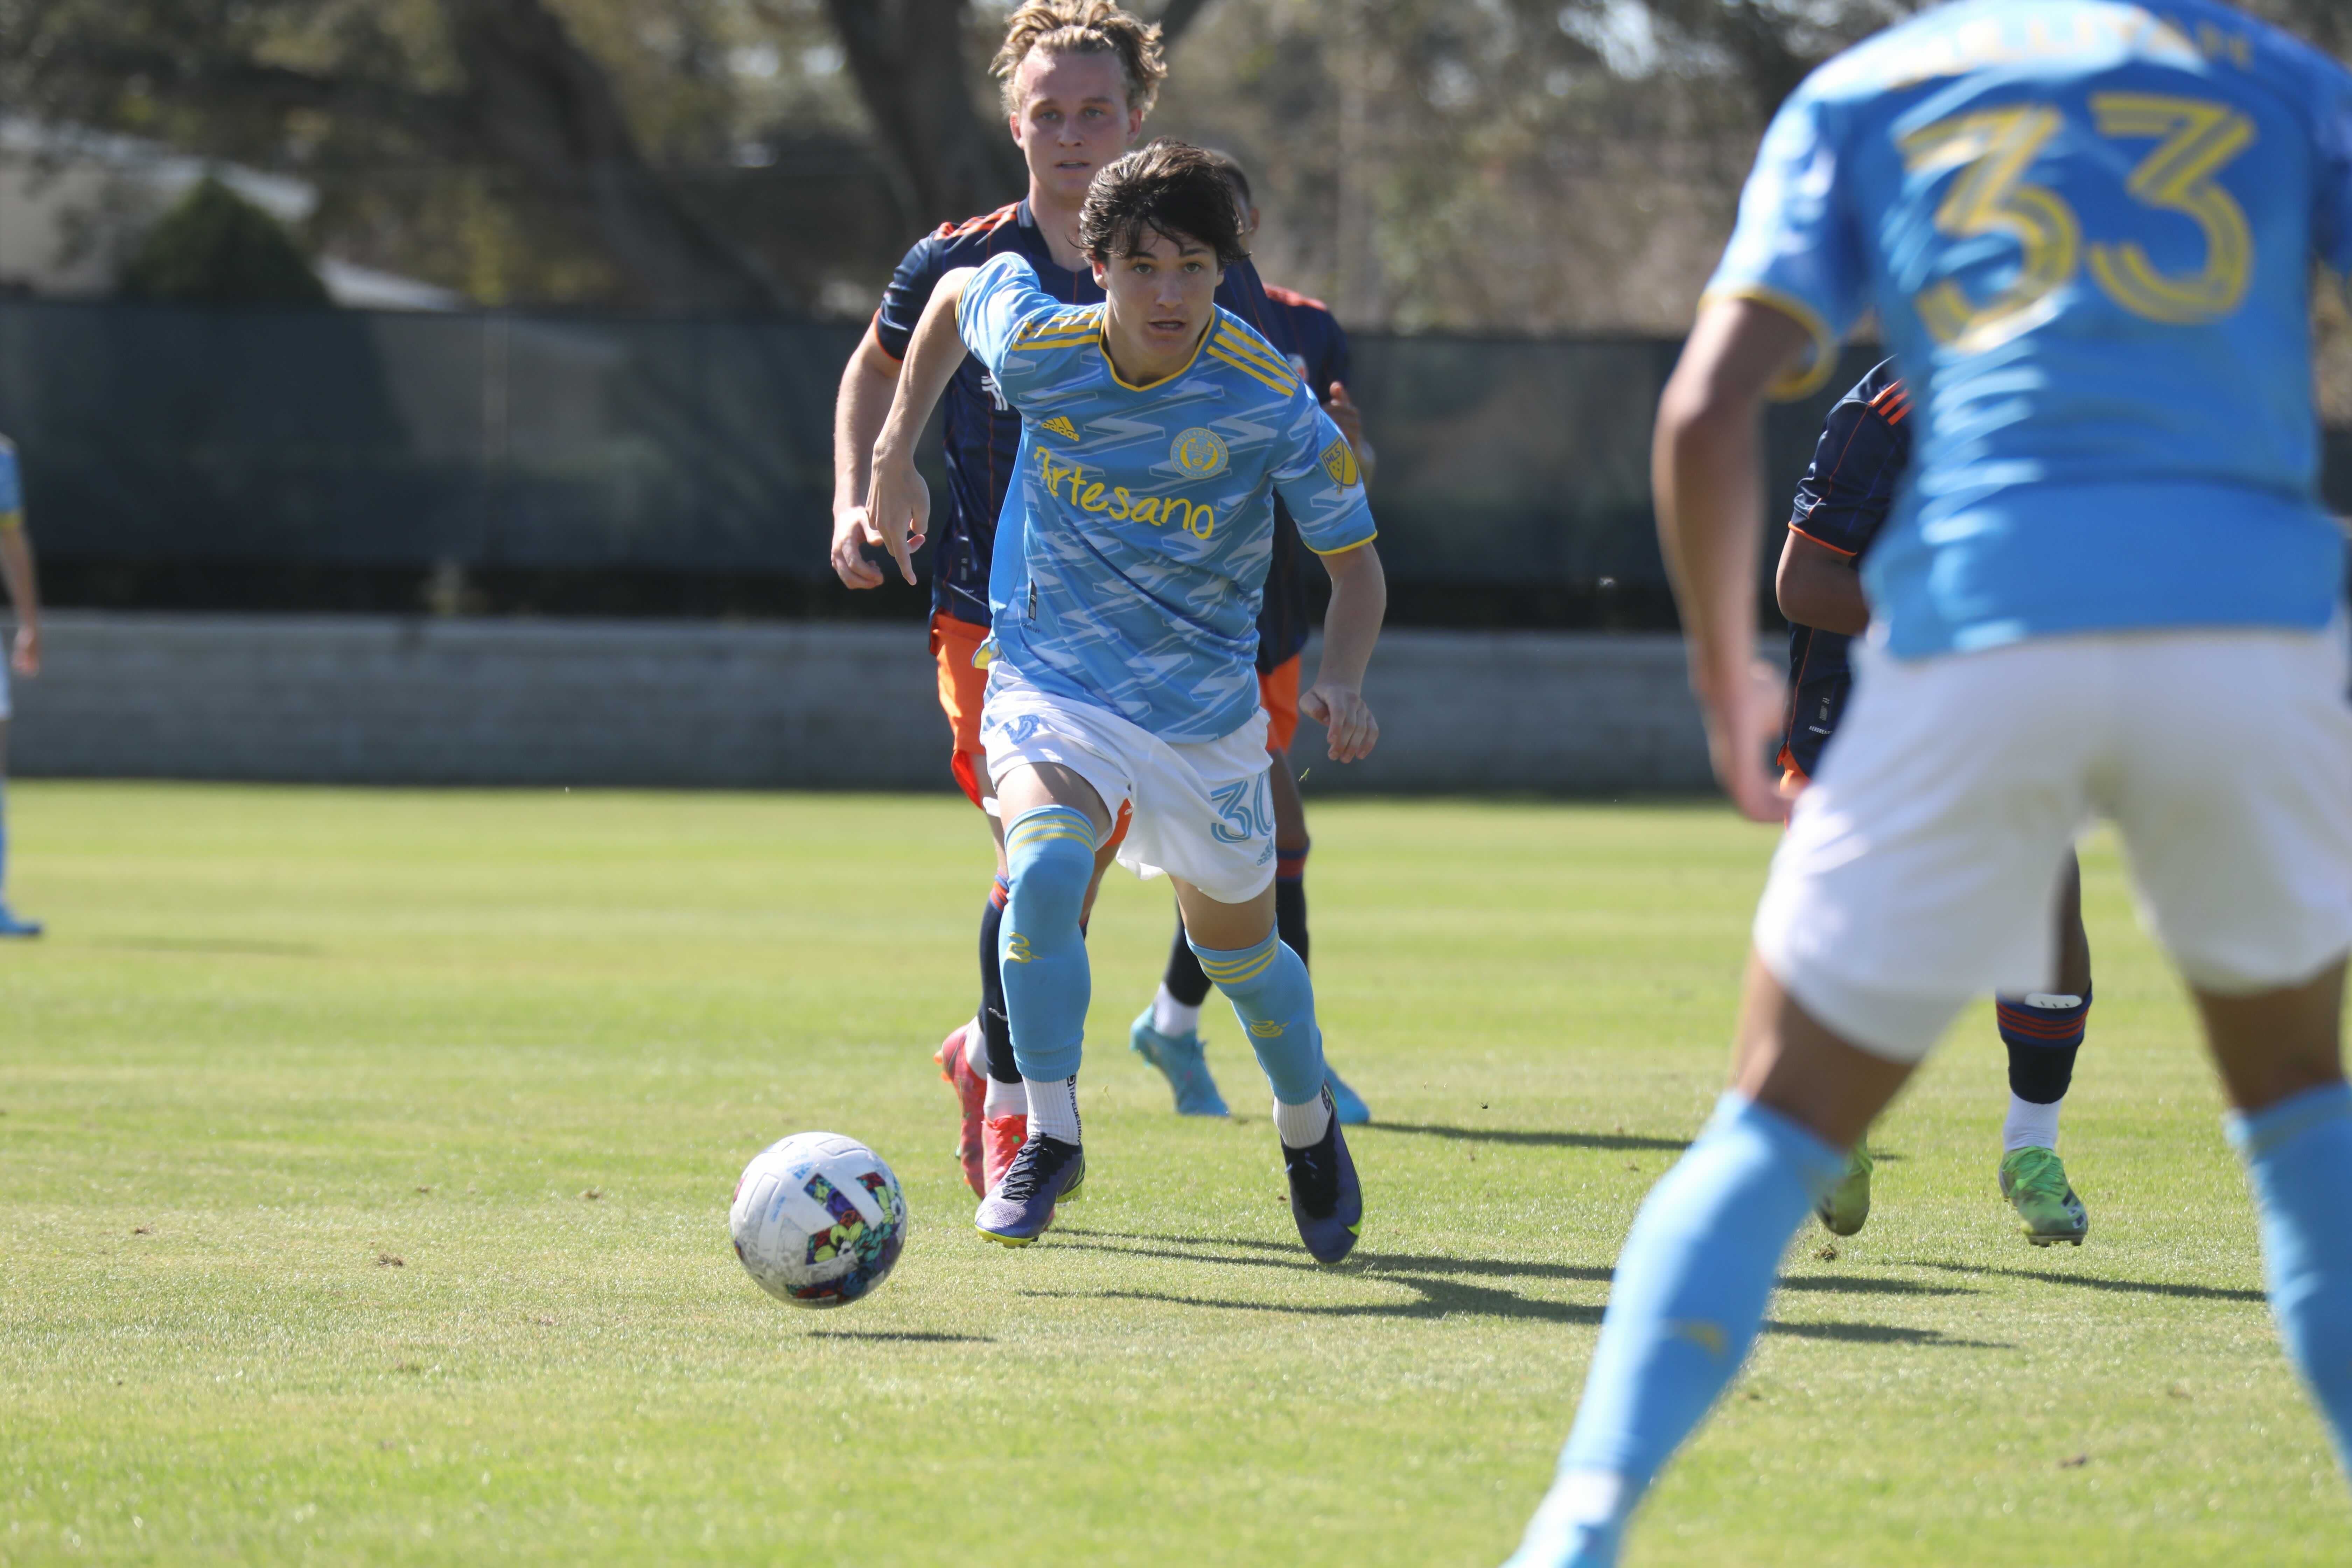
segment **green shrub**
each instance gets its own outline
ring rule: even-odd
[[[328,305],[331,297],[291,236],[278,220],[212,176],[200,182],[148,232],[120,278],[121,293],[131,299],[206,304]]]

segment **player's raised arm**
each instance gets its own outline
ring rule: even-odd
[[[1780,821],[1783,808],[1765,765],[1764,740],[1779,721],[1782,695],[1780,677],[1756,657],[1755,580],[1763,521],[1758,500],[1762,489],[1759,418],[1767,396],[1812,339],[1794,317],[1761,301],[1734,297],[1706,309],[1662,397],[1652,455],[1660,542],[1681,615],[1694,688],[1705,715],[1716,777],[1743,813],[1759,821]]]
[[[924,310],[901,368],[892,403],[874,446],[873,468],[866,506],[866,521],[896,560],[906,583],[916,583],[910,553],[922,543],[929,510],[929,491],[914,463],[915,448],[924,426],[966,353],[957,322],[964,285],[975,269],[961,268],[943,274]]]

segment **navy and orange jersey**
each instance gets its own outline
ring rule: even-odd
[[[960,621],[984,627],[990,625],[989,577],[998,517],[1014,474],[1023,419],[997,392],[977,357],[967,355],[945,393],[944,439],[950,493],[944,517],[934,516],[933,608]],[[1089,270],[1060,268],[1025,199],[986,215],[942,226],[916,243],[898,265],[875,318],[874,331],[880,347],[900,361],[940,276],[953,269],[980,266],[996,255],[1015,251],[1030,261],[1042,289],[1055,299],[1077,305],[1099,302],[1105,297]],[[1215,300],[1283,348],[1285,340],[1268,328],[1273,309],[1253,268],[1245,261],[1227,268]]]
[[[1890,358],[1877,365],[1832,409],[1795,500],[1789,529],[1857,565],[1888,517],[1910,454],[1909,395]],[[1811,776],[1852,688],[1848,636],[1791,623],[1790,647],[1790,696],[1780,763]]]
[[[1265,596],[1257,616],[1257,668],[1260,675],[1272,675],[1307,646],[1307,549],[1298,542],[1298,525],[1291,521],[1290,510],[1276,498],[1274,508],[1274,561],[1265,570]],[[1324,301],[1266,284],[1265,298],[1273,307],[1274,330],[1262,329],[1267,341],[1290,357],[1290,363],[1320,404],[1331,401],[1331,383],[1349,379],[1348,335]]]

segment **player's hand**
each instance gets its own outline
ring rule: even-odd
[[[917,469],[911,455],[877,450],[864,522],[874,538],[897,561],[904,581],[910,585],[917,583],[910,554],[925,542],[930,502],[927,485]]]
[[[1380,726],[1358,689],[1335,682],[1318,681],[1299,698],[1300,711],[1328,728],[1328,756],[1339,763],[1350,763],[1370,754],[1377,742]]]
[[[836,515],[829,561],[841,582],[850,589],[872,589],[882,585],[883,574],[863,554],[866,545],[881,543],[879,536],[866,521],[866,507],[859,505],[844,509]]]
[[[28,678],[38,676],[41,667],[41,634],[37,625],[26,624],[19,626],[16,631],[10,662],[15,673]]]
[[[1786,700],[1785,683],[1779,670],[1762,659],[1750,658],[1711,683],[1702,681],[1699,695],[1705,719],[1713,769],[1717,781],[1744,816],[1758,822],[1779,823],[1786,820],[1787,805],[1764,759],[1768,739],[1780,722]]]
[[[1363,421],[1361,411],[1351,400],[1343,383],[1335,380],[1330,385],[1328,398],[1325,405],[1326,411],[1358,454],[1360,462],[1364,447]]]

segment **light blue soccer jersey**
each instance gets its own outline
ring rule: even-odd
[[[23,507],[20,470],[15,444],[5,437],[0,437],[0,520],[21,513]]]
[[[1036,688],[1104,707],[1173,744],[1214,742],[1247,724],[1260,704],[1255,660],[1261,593],[1273,550],[1275,493],[1280,492],[1309,548],[1328,554],[1369,542],[1375,530],[1352,449],[1281,353],[1222,308],[1185,369],[1144,389],[1119,381],[1102,344],[1105,305],[1073,307],[1043,292],[1026,258],[1009,253],[991,259],[965,284],[958,321],[964,340],[1024,421],[1016,477],[1000,518],[991,590],[995,655]]]
[[[1767,298],[1810,324],[1819,339],[1811,374],[1828,375],[1836,338],[1873,306],[1917,397],[1912,475],[1864,568],[1865,586],[1897,657],[1915,658],[2070,632],[2208,626],[2320,627],[2333,613],[2343,585],[2343,536],[2320,507],[2307,292],[2312,259],[2352,270],[2352,74],[2282,33],[2208,0],[1961,0],[1877,36],[1824,65],[1788,100],[1768,133],[1710,295]]]

